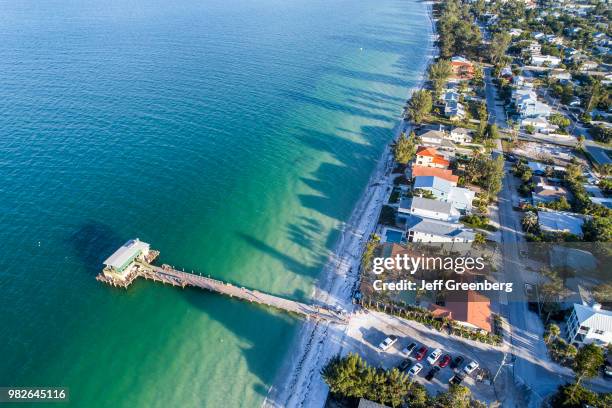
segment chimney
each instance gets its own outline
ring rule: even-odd
[[[600,311],[602,307],[603,306],[599,303],[594,303],[592,307],[593,310],[596,311]]]

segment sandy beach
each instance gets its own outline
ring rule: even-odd
[[[352,303],[352,295],[358,283],[359,277],[359,267],[362,250],[370,235],[375,231],[379,214],[383,204],[387,201],[393,187],[393,158],[391,147],[387,145],[376,166],[361,197],[358,201],[349,220],[344,226],[343,231],[323,270],[313,298],[322,304],[341,308],[351,315],[356,307]],[[304,323],[298,332],[293,350],[288,357],[275,383],[271,388],[261,407],[273,408],[286,407],[324,407],[328,390],[319,373],[332,356],[352,351],[348,348],[351,325],[339,326],[309,321]],[[433,45],[435,27],[432,15],[432,3],[427,3],[427,15],[431,22],[431,27],[428,57],[423,62],[419,84],[408,91],[410,93],[422,87],[426,77],[426,70],[436,51]],[[401,118],[394,130],[394,140],[404,131],[410,131],[410,125]]]

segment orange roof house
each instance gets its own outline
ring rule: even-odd
[[[456,186],[460,177],[453,175],[452,170],[432,167],[421,166],[416,164],[412,166],[411,175],[412,177],[425,176],[432,176],[441,178],[448,181],[452,183]]]
[[[474,76],[474,65],[470,61],[465,58],[461,56],[456,56],[451,59],[451,65],[453,73],[452,77],[455,79],[472,79]]]
[[[431,147],[420,146],[417,151],[415,160],[417,165],[422,166],[441,168],[447,168],[451,162],[445,159],[443,155],[439,154],[435,148]]]
[[[469,290],[467,291],[453,291],[447,298],[445,306],[431,305],[429,308],[436,317],[448,317],[462,324],[471,328],[480,329],[492,332],[492,315],[489,298],[475,291]]]

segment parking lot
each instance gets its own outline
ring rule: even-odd
[[[484,402],[490,402],[495,400],[495,393],[488,380],[479,382],[476,378],[476,373],[488,371],[491,376],[495,374],[503,357],[503,353],[501,348],[449,335],[444,332],[439,332],[415,321],[406,320],[385,314],[369,311],[363,311],[351,319],[348,335],[351,337],[351,347],[367,361],[370,365],[387,369],[399,366],[402,361],[407,358],[401,351],[412,342],[418,343],[410,355],[410,368],[416,363],[422,364],[423,368],[414,379],[423,384],[432,395],[448,390],[449,381],[456,371],[461,371],[469,362],[473,360],[479,363],[480,367],[471,374],[466,376],[461,384],[469,387],[476,398]],[[449,365],[441,369],[432,381],[428,381],[425,377],[433,366],[427,362],[427,357],[435,348],[441,348],[442,356],[449,354],[453,360],[456,356],[462,356],[465,360],[455,371]],[[389,335],[394,335],[398,337],[397,342],[383,352],[378,346]],[[417,361],[415,357],[418,349],[423,346],[427,347],[427,351],[422,361]],[[434,365],[441,361],[441,357]]]

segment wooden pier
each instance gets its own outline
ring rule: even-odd
[[[136,278],[140,277],[150,280],[184,288],[188,286],[200,288],[250,302],[275,308],[300,315],[309,319],[319,320],[339,324],[345,324],[349,321],[345,312],[333,310],[325,306],[310,305],[238,286],[211,278],[177,270],[167,265],[155,266],[141,260],[135,262],[130,271],[121,279],[114,279],[102,273],[98,275],[96,279],[114,286],[127,288]]]

